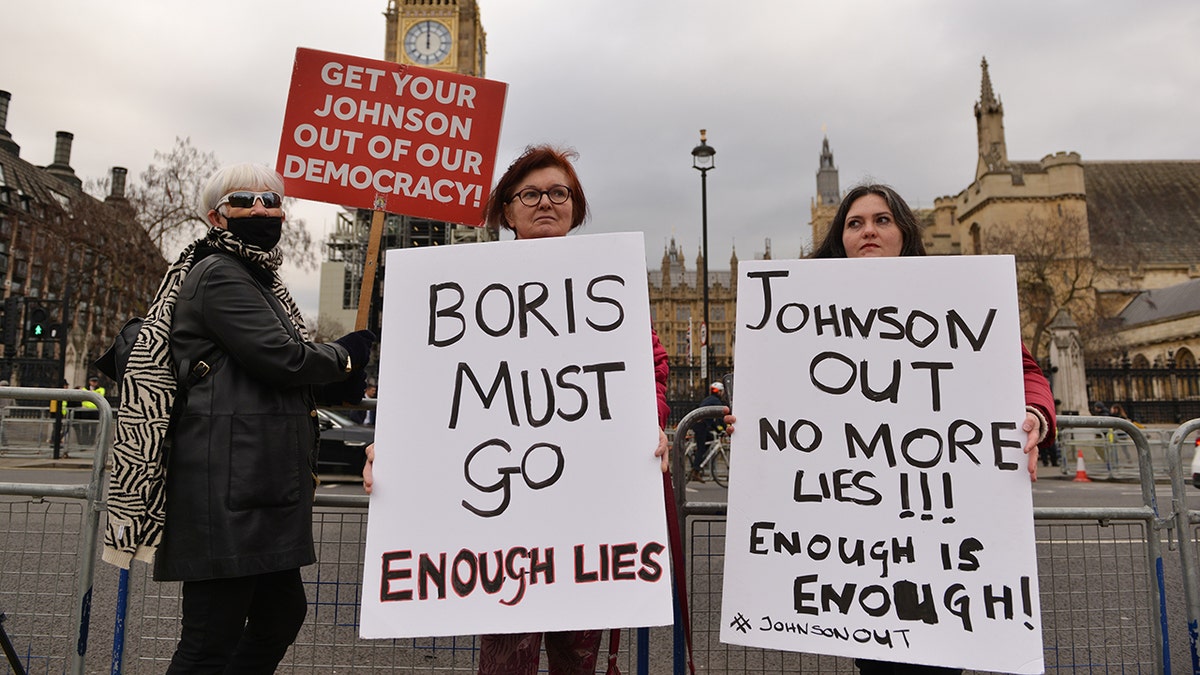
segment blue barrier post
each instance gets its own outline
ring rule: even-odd
[[[127,611],[129,588],[129,569],[120,569],[114,628],[114,634],[110,675],[120,675],[122,671],[123,652],[125,643],[125,627]]]

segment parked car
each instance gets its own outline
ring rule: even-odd
[[[1200,488],[1200,436],[1197,436],[1195,443],[1195,448],[1191,465],[1191,469],[1193,484],[1195,487]]]
[[[317,412],[319,425],[321,430],[317,466],[318,474],[352,475],[356,476],[361,475],[365,460],[365,447],[374,440],[374,427],[359,424],[351,420],[344,413],[319,408]]]

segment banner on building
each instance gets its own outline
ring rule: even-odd
[[[387,251],[373,494],[370,501],[362,595],[361,635],[369,638],[429,636],[662,625],[672,623],[670,568],[662,477],[655,451],[659,436],[643,237],[640,233],[595,235]]]
[[[733,435],[721,631],[722,642],[784,650],[1015,673],[1044,672],[1030,482],[1023,447],[1024,393],[1014,261],[1009,255],[848,260],[749,261],[738,266],[736,431]]]
[[[507,85],[476,77],[334,53],[297,48],[277,162],[289,196],[359,208],[380,210],[469,225],[480,225],[493,174]]]

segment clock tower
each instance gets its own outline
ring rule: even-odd
[[[481,25],[478,5],[475,0],[389,0],[386,12],[386,31],[385,60],[480,77],[484,77],[486,46],[486,35]]]
[[[389,62],[439,70],[478,77],[484,77],[486,40],[476,0],[388,0],[385,16],[384,59]],[[323,334],[335,336],[355,326],[368,250],[373,211],[367,209],[347,209],[338,214],[334,230],[326,237],[324,261],[321,266],[318,323]],[[387,213],[379,246],[382,250],[445,245],[490,240],[495,238],[487,228],[432,220],[403,214]],[[386,272],[386,256],[378,261],[367,323],[369,329],[380,332],[382,277]],[[371,369],[369,378],[377,374]]]

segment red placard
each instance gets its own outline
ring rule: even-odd
[[[436,70],[302,48],[297,49],[277,162],[289,196],[471,225],[481,225],[483,206],[490,189],[507,87],[505,83]]]

